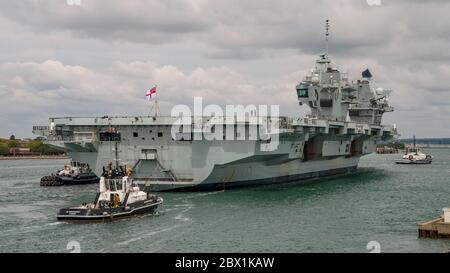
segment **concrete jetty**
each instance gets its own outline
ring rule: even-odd
[[[423,223],[419,224],[419,228],[418,233],[419,238],[450,238],[450,208],[444,208],[443,210],[444,214],[442,217]]]

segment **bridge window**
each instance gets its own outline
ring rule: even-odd
[[[163,137],[163,133],[162,132],[158,132],[158,137]]]
[[[137,132],[133,132],[133,137],[138,137],[138,133]]]
[[[308,98],[309,94],[308,93],[308,89],[298,89],[297,92],[299,98]]]

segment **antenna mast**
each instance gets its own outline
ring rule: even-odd
[[[151,99],[151,95],[154,94],[155,94],[155,99],[153,104],[150,109],[148,116],[150,117],[150,116],[154,109],[154,117],[158,117],[156,116],[160,115],[160,109],[158,103],[158,98],[156,92],[157,85],[156,85],[151,89],[150,88],[150,96],[149,100]],[[155,92],[151,93],[151,92],[154,88]]]
[[[160,109],[158,104],[157,97],[155,97],[155,99],[154,103],[151,108],[149,113],[149,117],[150,115],[153,111],[154,109],[154,117],[157,117],[160,113]]]
[[[326,30],[325,37],[326,35],[326,50],[325,54],[328,55],[329,47],[329,30],[330,26],[329,21],[327,18],[325,26]]]
[[[119,162],[118,154],[119,150],[118,152],[118,139],[117,135],[114,136],[115,142],[115,166],[118,171],[119,167],[119,163],[118,160]]]

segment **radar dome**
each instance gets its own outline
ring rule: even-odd
[[[384,93],[384,89],[380,87],[378,88],[376,88],[376,92],[379,96],[380,95]]]

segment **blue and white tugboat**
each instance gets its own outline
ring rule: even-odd
[[[70,165],[65,165],[63,169],[58,171],[54,174],[47,176],[42,177],[40,183],[41,186],[61,186],[65,185],[67,186],[84,184],[99,183],[99,177],[93,172],[88,164],[83,163],[75,161],[71,161]]]
[[[163,203],[163,199],[153,194],[141,190],[138,186],[134,184],[131,175],[131,169],[125,173],[122,168],[117,168],[113,170],[110,163],[108,168],[101,177],[99,183],[99,190],[93,203],[85,203],[80,206],[60,209],[57,215],[58,221],[81,222],[102,222],[111,221],[144,214],[155,212],[158,206]]]

